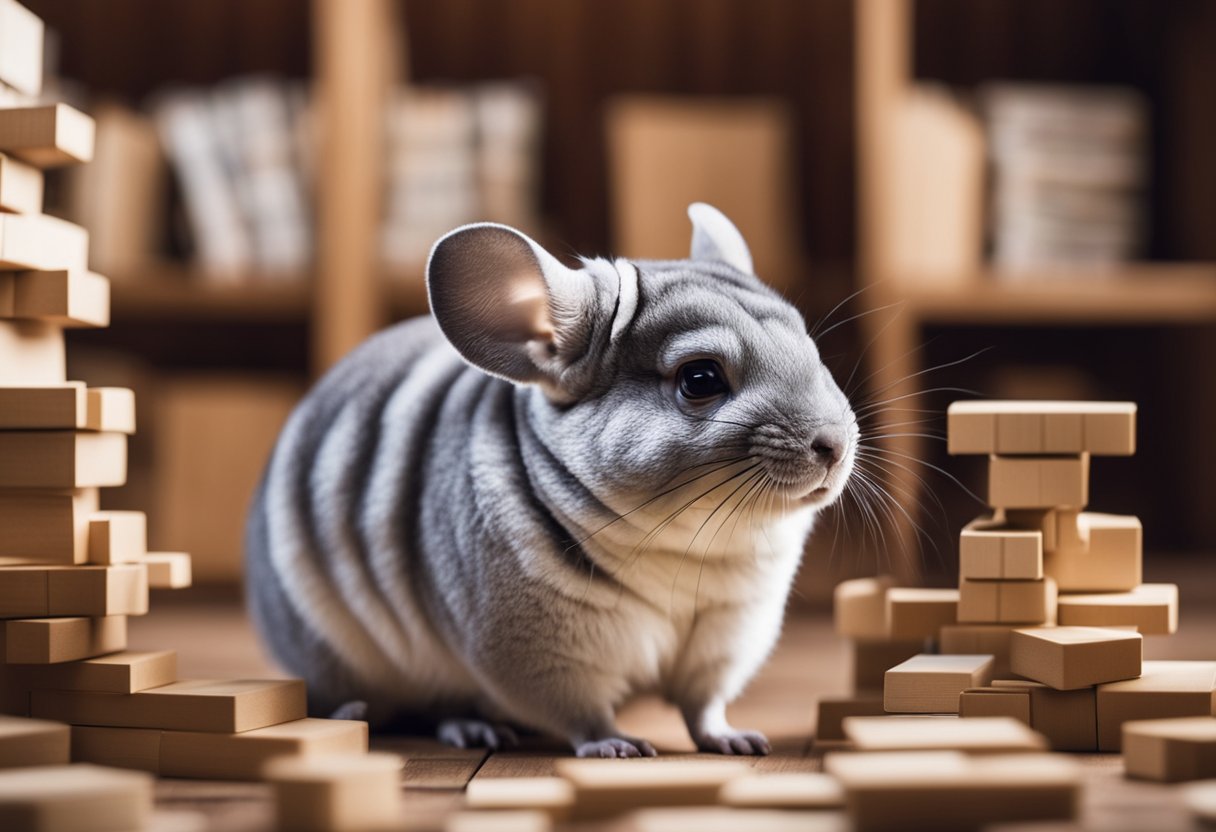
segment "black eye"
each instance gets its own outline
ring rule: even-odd
[[[700,359],[686,363],[679,368],[678,379],[680,393],[687,399],[704,399],[724,394],[730,391],[721,367],[716,361],[709,359]]]

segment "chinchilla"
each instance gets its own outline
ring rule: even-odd
[[[699,749],[726,754],[765,754],[770,746],[762,734],[729,725],[725,711],[766,659],[779,635],[786,599],[816,514],[839,496],[854,466],[859,432],[849,402],[826,369],[798,311],[755,276],[749,251],[737,228],[717,210],[699,202],[688,208],[694,231],[688,260],[585,259],[571,269],[519,231],[488,222],[457,228],[434,244],[425,274],[433,315],[400,323],[371,338],[325,376],[286,422],[254,500],[247,532],[248,593],[254,621],[277,660],[307,681],[312,713],[365,716],[376,726],[423,717],[451,744],[496,746],[513,741],[512,724],[562,737],[581,757],[654,755],[652,744],[617,730],[614,710],[634,693],[657,692],[679,708]]]

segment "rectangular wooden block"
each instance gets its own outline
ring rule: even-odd
[[[81,227],[49,215],[42,214],[24,215],[0,213],[0,268],[8,269],[53,271],[58,270],[87,270],[88,232]],[[6,111],[0,108],[0,118]]]
[[[0,212],[32,214],[41,213],[43,202],[43,175],[41,171],[14,158],[0,154]],[[4,58],[0,58],[1,65]]]
[[[51,385],[27,387],[0,387],[0,430],[47,429],[73,430],[85,427],[87,391],[82,382],[68,382],[61,385]]]
[[[1189,716],[1211,716],[1216,713],[1216,662],[1194,661],[1144,661],[1141,678],[1103,684],[1097,687],[1098,746],[1100,751],[1117,751],[1121,749],[1122,726],[1127,721]]]
[[[0,432],[0,487],[25,488],[69,489],[124,485],[126,478],[127,438],[124,434],[62,431],[23,431],[19,432]]]
[[[887,590],[887,615],[888,629],[892,638],[903,640],[937,638],[941,627],[958,622],[959,591],[955,589],[909,588],[898,587]]]
[[[732,780],[723,785],[719,795],[720,802],[728,806],[749,809],[771,808],[795,811],[802,810],[843,808],[844,802],[844,792],[838,781],[832,776],[819,772],[790,772],[786,773],[758,774]]]
[[[7,769],[31,766],[64,765],[70,762],[70,728],[61,723],[15,717],[0,717],[0,769]]]
[[[818,707],[815,738],[816,742],[842,742],[846,740],[843,729],[843,721],[846,717],[857,716],[881,716],[885,714],[882,696],[859,698],[823,698],[818,701]]]
[[[854,640],[852,644],[852,689],[855,694],[875,693],[881,695],[883,690],[885,675],[887,670],[924,651],[926,644],[925,639],[912,639],[910,640],[884,640],[880,641]]]
[[[968,524],[961,533],[959,554],[961,578],[977,579],[1038,580],[1044,577],[1043,549],[1041,532],[1008,529],[1001,521],[990,518],[980,518]]]
[[[1061,595],[1058,602],[1059,624],[1063,626],[1089,626],[1094,627],[1135,626],[1140,633],[1147,635],[1173,634],[1178,627],[1178,590],[1175,584],[1143,584],[1131,591],[1122,593],[1072,594]]]
[[[123,694],[132,693],[166,685],[176,681],[177,659],[175,650],[145,652],[125,651],[61,664],[4,668],[5,676],[24,690],[41,689]]]
[[[237,733],[304,718],[306,714],[304,684],[297,680],[192,680],[172,683],[161,687],[129,694],[98,693],[78,691],[34,691],[31,695],[31,713],[38,717],[55,719],[74,724],[227,733]]]
[[[41,95],[44,62],[43,51],[45,28],[42,20],[15,0],[1,0],[0,5],[0,82],[25,95],[36,96]]]
[[[512,810],[488,810],[458,811],[446,816],[442,832],[550,832],[554,828],[552,818],[544,811],[516,809]],[[637,812],[631,816],[630,828],[637,832],[657,832],[670,829],[668,813],[677,812],[682,814],[691,810],[654,809]],[[696,818],[693,828],[705,829],[702,818]],[[660,817],[653,817],[650,813],[661,813]]]
[[[942,654],[988,654],[993,656],[993,677],[998,678],[1010,675],[1010,640],[1014,626],[995,624],[957,624],[943,627],[940,634],[939,649]]]
[[[886,613],[886,592],[893,584],[893,580],[889,575],[870,578],[862,578],[844,581],[837,585],[834,591],[833,607],[836,632],[842,636],[861,639],[885,639],[888,635]]]
[[[89,388],[87,396],[86,430],[121,433],[130,435],[135,433],[135,400],[133,391],[125,388],[106,387],[102,388]]]
[[[1137,517],[1084,512],[1058,518],[1062,530],[1061,544],[1045,555],[1044,567],[1047,574],[1053,578],[1062,592],[1110,592],[1131,591],[1142,582],[1142,527]]]
[[[87,551],[88,561],[95,564],[132,563],[142,561],[147,552],[146,514],[136,511],[95,511],[88,516],[88,538]],[[155,586],[149,565],[149,586]]]
[[[575,800],[574,789],[570,782],[560,777],[518,777],[484,778],[476,777],[468,783],[465,793],[465,807],[485,811],[501,811],[527,809],[543,810],[554,821],[565,821],[571,816]]]
[[[959,700],[959,715],[963,718],[992,717],[1006,717],[1013,718],[1032,727],[1030,691],[988,686],[973,688],[963,691]]]
[[[100,830],[144,830],[152,817],[153,794],[152,778],[145,774],[83,764],[12,769],[0,772],[0,828],[28,832],[96,832]]]
[[[108,326],[110,321],[110,283],[105,277],[79,268],[62,268],[48,271],[24,271],[0,273],[0,297],[8,298],[7,303],[0,301],[0,318],[9,318],[39,321],[67,328],[98,327]]]
[[[1216,778],[1216,718],[1201,716],[1124,722],[1122,729],[1122,752],[1126,774],[1130,776],[1163,782],[1175,782]]]
[[[884,708],[888,713],[958,713],[960,694],[964,689],[988,685],[992,678],[993,657],[989,655],[942,655],[920,654],[888,670],[885,675]]]
[[[886,717],[849,717],[844,720],[844,732],[858,751],[926,751],[945,750],[962,751],[975,754],[998,754],[1042,750],[1046,748],[1046,739],[1018,720],[1008,717],[971,718],[965,720],[952,716],[890,716]]]
[[[124,615],[101,617],[70,617],[8,620],[3,622],[4,638],[4,662],[20,664],[51,664],[89,658],[124,650],[127,642],[127,620]]]
[[[1092,752],[1097,750],[1097,725],[1095,688],[1084,688],[1066,691],[1059,691],[1037,682],[1025,680],[994,680],[991,687],[1016,692],[1023,692],[1030,696],[1031,727],[1044,736],[1052,749],[1058,751]]]
[[[269,761],[264,768],[265,778],[272,784],[277,829],[324,829],[336,832],[402,828],[404,815],[400,784],[402,761],[398,755],[379,752],[361,755],[340,755],[311,758],[286,757]]]
[[[30,618],[37,617],[135,615],[146,614],[148,607],[147,567],[140,563],[103,566],[17,566],[0,569],[0,618]]]
[[[1007,401],[968,401],[952,403],[948,409],[948,453],[955,454],[1053,455],[1087,453],[1106,456],[1129,456],[1135,453],[1136,404],[1127,402]]]
[[[1057,594],[1054,581],[1048,578],[1038,581],[995,581],[960,578],[958,617],[959,623],[1052,623],[1056,620]]]
[[[1011,644],[1011,664],[1014,674],[1043,683],[1059,691],[1088,687],[1102,683],[1134,678],[1141,674],[1143,639],[1139,633],[1126,630],[1063,626],[1020,629],[1013,633]]]
[[[89,518],[97,509],[99,492],[95,489],[82,489],[74,491],[25,493],[0,490],[0,566],[24,564],[66,564],[83,563],[87,559]]]
[[[177,552],[157,552],[148,554],[142,559],[148,570],[150,588],[159,589],[177,589],[191,586],[192,580],[191,558],[189,554]]]
[[[65,349],[63,333],[59,327],[41,322],[0,320],[0,386],[24,386],[62,384],[66,381]]]
[[[64,103],[0,109],[0,150],[40,168],[49,168],[78,163],[88,163],[92,158],[96,127],[92,118]]]
[[[576,816],[583,818],[611,815],[646,806],[712,805],[716,802],[719,791],[726,782],[750,774],[749,766],[741,762],[721,760],[708,761],[702,760],[670,761],[659,759],[615,760],[559,759],[556,764],[558,774],[572,783],[575,792]]]
[[[996,508],[1019,509],[1067,507],[1084,507],[1088,501],[1089,457],[1087,453],[1074,456],[1055,456],[1027,457],[991,455],[989,459],[988,504]]]
[[[1081,771],[1078,765],[1063,756],[1043,753],[971,757],[954,751],[911,753],[832,753],[825,758],[825,769],[839,780],[846,792],[846,806],[853,829],[863,832],[879,832],[916,829],[949,830],[977,829],[995,823],[1015,823],[1024,821],[1071,820],[1078,816],[1081,790]]]

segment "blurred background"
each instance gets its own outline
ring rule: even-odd
[[[560,255],[681,256],[688,248],[687,202],[709,200],[734,218],[752,247],[759,273],[819,324],[822,352],[886,447],[883,481],[897,506],[867,510],[847,500],[823,522],[800,580],[800,598],[824,597],[835,580],[885,567],[928,582],[951,583],[959,528],[981,509],[965,490],[982,491],[982,460],[945,457],[942,412],[951,399],[972,396],[1132,399],[1141,405],[1138,456],[1094,461],[1091,505],[1143,519],[1150,579],[1156,563],[1197,564],[1216,547],[1216,372],[1216,3],[1199,0],[655,0],[24,0],[53,29],[47,97],[67,99],[99,120],[94,163],[56,175],[47,209],[90,228],[92,267],[113,280],[113,328],[70,333],[70,378],[134,388],[141,407],[128,487],[107,492],[110,508],[147,508],[152,547],[193,552],[197,583],[239,582],[243,511],[279,427],[308,384],[375,329],[426,310],[421,264],[434,237],[463,222],[488,218],[522,227]]]

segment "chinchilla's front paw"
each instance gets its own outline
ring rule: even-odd
[[[492,723],[476,719],[462,719],[455,718],[443,720],[438,727],[437,738],[446,744],[459,748],[487,748],[493,750],[518,747],[519,743],[516,733],[510,726]]]
[[[764,734],[756,731],[742,731],[731,729],[725,731],[700,734],[694,738],[699,750],[712,753],[720,753],[724,755],[765,756],[771,752],[771,746]]]
[[[630,737],[610,737],[597,740],[584,742],[578,745],[575,749],[576,756],[582,758],[616,758],[639,757],[656,757],[657,753],[653,746],[647,741],[643,739]]]

